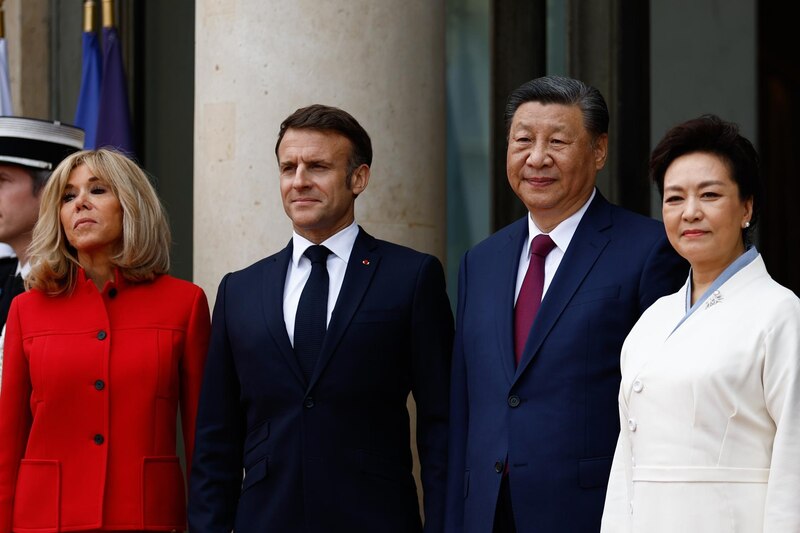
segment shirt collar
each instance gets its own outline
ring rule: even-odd
[[[566,219],[561,222],[548,234],[562,253],[565,253],[572,239],[583,216],[596,195],[596,188],[594,188],[590,197],[581,208]],[[530,246],[533,239],[537,236],[543,233],[535,224],[531,215],[529,213],[528,220],[529,237],[525,245],[525,256],[529,258],[530,252]]]
[[[320,244],[325,246],[330,250],[332,254],[338,257],[347,263],[359,232],[358,226],[354,220],[350,225],[328,238]],[[301,258],[306,249],[315,244],[293,231],[292,240],[293,247],[292,258],[293,267],[298,267]]]
[[[22,279],[26,279],[31,269],[31,265],[29,261],[24,264],[17,262],[16,274],[21,275]]]
[[[692,271],[690,270],[686,284],[685,305],[686,314],[681,319],[671,332],[670,336],[697,310],[704,304],[708,307],[715,304],[723,299],[720,289],[724,283],[755,260],[759,255],[757,249],[751,245],[746,251],[735,260],[714,280],[709,288],[704,292],[702,296],[695,301],[694,305],[691,304]]]
[[[743,254],[742,254],[720,273],[720,275],[715,279],[704,293],[696,300],[694,305],[691,304],[692,296],[692,272],[690,268],[687,286],[685,303],[686,317],[688,317],[726,282],[737,273],[757,258],[759,254],[755,246],[750,245]]]

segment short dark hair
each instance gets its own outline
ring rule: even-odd
[[[22,171],[31,178],[32,194],[34,197],[38,195],[40,191],[44,188],[51,174],[51,170],[38,168],[0,161],[0,165],[13,167]]]
[[[595,141],[600,135],[608,133],[609,121],[609,114],[607,105],[601,93],[596,88],[575,79],[558,76],[545,76],[528,81],[513,91],[508,97],[505,110],[505,119],[506,137],[508,137],[514,115],[519,107],[528,102],[538,102],[544,104],[578,105],[583,115],[585,127]]]
[[[298,109],[283,121],[280,126],[275,151],[277,158],[279,145],[288,129],[306,129],[337,132],[347,138],[351,144],[351,151],[348,161],[347,175],[349,180],[353,172],[362,165],[370,166],[372,162],[372,147],[369,135],[353,116],[341,109],[335,107],[318,104],[315,104]]]
[[[761,205],[763,195],[761,186],[759,156],[752,143],[739,133],[739,127],[734,123],[726,121],[713,114],[706,114],[679,124],[670,129],[659,142],[651,154],[649,164],[649,173],[663,199],[664,189],[664,177],[671,164],[678,158],[684,155],[697,152],[713,154],[720,158],[729,168],[731,178],[738,186],[741,201],[753,198],[753,210],[749,228],[743,230],[744,241],[749,243],[749,235],[755,225]]]
[[[43,188],[47,183],[49,179],[51,174],[51,170],[45,169],[35,169],[26,167],[22,167],[30,174],[33,181],[33,192],[34,196],[38,195],[38,194]]]

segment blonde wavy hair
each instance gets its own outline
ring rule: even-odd
[[[149,179],[138,165],[119,152],[107,149],[78,151],[63,160],[54,171],[43,191],[39,216],[33,231],[32,241],[29,249],[31,268],[25,284],[53,296],[70,292],[75,286],[80,265],[75,248],[68,242],[60,217],[63,196],[72,170],[85,164],[93,175],[106,184],[121,204],[123,219],[122,248],[110,259],[126,279],[135,282],[152,280],[157,275],[169,272],[171,236],[167,215]]]

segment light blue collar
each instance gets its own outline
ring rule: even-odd
[[[710,286],[694,304],[691,304],[692,299],[691,268],[686,286],[686,290],[685,307],[686,313],[670,334],[674,333],[696,310],[708,300],[708,305],[713,305],[723,298],[719,293],[719,288],[737,273],[757,258],[759,254],[755,246],[751,246],[733,262],[714,280]]]

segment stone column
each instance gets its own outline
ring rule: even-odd
[[[22,115],[35,118],[50,119],[50,106],[49,63],[50,58],[49,41],[50,25],[49,21],[50,7],[48,0],[5,0],[0,2],[4,11],[5,33],[8,51],[9,74],[12,96],[12,103],[15,115]]]
[[[356,201],[356,220],[375,237],[397,242],[443,257],[445,252],[445,171],[444,0],[344,0],[328,1],[198,0],[196,6],[196,48],[194,198],[194,278],[207,292],[212,303],[219,280],[228,271],[239,269],[286,246],[292,230],[281,204],[274,147],[280,122],[297,108],[316,102],[343,108],[355,116],[373,138],[374,157],[370,186]]]

